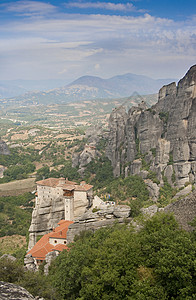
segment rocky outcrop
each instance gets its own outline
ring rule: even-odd
[[[174,215],[176,219],[182,227],[183,228],[188,231],[192,231],[194,229],[193,228],[190,224],[191,221],[195,218],[196,214],[196,191],[193,192],[184,198],[173,203],[164,208],[164,211],[167,212],[172,212]]]
[[[153,200],[157,201],[156,200],[158,199],[159,195],[159,189],[158,185],[149,179],[144,180],[145,183],[149,192],[149,195],[152,199]]]
[[[69,227],[67,234],[67,242],[69,243],[74,241],[74,237],[79,234],[83,231],[90,230],[94,232],[94,231],[103,227],[109,226],[113,226],[114,222],[123,223],[127,220],[127,222],[131,222],[130,214],[131,210],[129,206],[124,205],[112,206],[108,206],[106,205],[105,209],[101,209],[96,212],[88,211],[72,224]]]
[[[184,186],[186,182],[196,183],[196,66],[195,64],[179,82],[177,86],[174,82],[160,89],[157,104],[148,109],[143,104],[137,107],[133,107],[127,112],[122,106],[112,111],[109,121],[109,129],[108,142],[106,150],[106,155],[111,161],[113,168],[114,176],[133,174],[144,176],[143,170],[155,172],[160,184],[163,184],[163,176],[167,177],[169,183],[178,187]]]
[[[87,164],[88,164],[97,157],[101,156],[100,155],[99,150],[98,152],[95,145],[90,143],[91,144],[85,145],[85,146],[82,152],[78,153],[75,152],[72,157],[72,167],[79,167],[79,172],[82,176],[84,174],[85,168]]]
[[[156,204],[152,205],[146,208],[142,208],[141,211],[143,214],[149,217],[151,217],[159,211],[160,211],[160,210]]]
[[[0,154],[7,155],[11,154],[10,153],[9,149],[7,145],[4,141],[0,139]]]
[[[24,264],[26,269],[30,271],[36,271],[38,270],[38,266],[36,261],[32,256],[31,254],[27,254],[24,259]]]
[[[49,271],[49,268],[52,262],[58,255],[56,251],[51,251],[53,252],[50,252],[47,254],[46,255],[45,261],[46,263],[44,267],[44,274],[47,275],[48,275]]]
[[[103,129],[99,126],[93,126],[91,127],[90,127],[86,130],[85,137],[87,141],[85,146],[83,150],[79,152],[75,152],[72,156],[72,167],[78,167],[78,171],[83,177],[85,170],[86,166],[93,160],[96,158],[101,156],[101,153],[97,150],[97,146],[99,143],[100,139],[104,137]]]
[[[14,261],[16,261],[16,258],[13,256],[9,254],[3,254],[0,258],[1,259],[5,259],[9,260],[13,262]]]
[[[37,236],[38,237],[48,233],[52,231],[52,229],[56,227],[58,223],[61,219],[64,219],[65,213],[65,201],[63,197],[53,197],[55,198],[49,201],[42,201],[40,205],[35,205],[35,206],[32,213],[32,217],[31,224],[29,230],[29,242],[28,249],[30,250],[35,244],[37,240]]]
[[[0,299],[3,300],[17,300],[21,299],[26,300],[31,300],[40,299],[45,300],[42,298],[35,298],[25,289],[24,288],[14,284],[10,283],[8,283],[0,281]]]

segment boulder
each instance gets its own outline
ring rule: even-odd
[[[149,194],[152,199],[152,200],[156,201],[158,199],[159,195],[159,186],[155,183],[149,179],[147,179],[143,181],[145,182],[145,183],[149,192]]]
[[[1,256],[0,259],[8,259],[12,261],[16,261],[16,258],[13,256],[9,254],[5,254]]]
[[[194,191],[187,196],[169,205],[164,208],[164,211],[168,213],[169,212],[173,213],[176,219],[182,227],[184,229],[188,231],[193,231],[194,229],[190,224],[191,221],[195,218],[196,214],[196,191]]]
[[[153,204],[155,205],[150,206],[147,208],[142,208],[141,211],[142,213],[149,216],[150,217],[151,217],[156,213],[157,213],[159,209],[158,209],[157,205]]]
[[[0,281],[0,299],[3,300],[33,300],[38,299],[40,298],[35,298],[25,289],[24,288],[17,285],[16,284],[8,283]]]
[[[45,275],[48,275],[49,271],[49,268],[52,262],[58,255],[57,251],[54,251],[47,253],[45,259],[46,265],[45,263],[44,270]]]
[[[127,218],[129,217],[131,212],[131,208],[129,206],[125,205],[118,205],[114,207],[113,215],[117,218]]]
[[[37,271],[38,270],[38,266],[35,259],[33,258],[31,254],[29,254],[25,256],[24,260],[24,264],[27,270],[33,271]]]

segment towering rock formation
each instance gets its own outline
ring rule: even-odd
[[[111,160],[115,177],[121,174],[139,174],[145,179],[151,171],[155,172],[161,183],[163,182],[163,176],[166,176],[170,184],[174,184],[178,187],[182,187],[187,182],[196,183],[196,65],[194,65],[180,81],[177,86],[174,82],[161,88],[159,92],[158,101],[154,106],[148,109],[143,102],[139,107],[132,107],[127,113],[123,107],[114,109],[110,117],[109,124],[110,130],[106,152],[107,157]]]
[[[37,190],[35,202],[35,206],[33,210],[32,215],[31,225],[29,229],[29,241],[28,250],[31,250],[37,241],[38,237],[50,232],[53,228],[57,227],[58,222],[62,219],[69,220],[73,220],[84,213],[92,205],[93,193],[93,186],[87,184],[83,181],[78,185],[77,183],[64,178],[49,178],[37,182]]]

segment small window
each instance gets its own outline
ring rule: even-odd
[[[66,242],[68,241],[64,241],[64,244],[68,243]]]
[[[57,243],[57,240],[55,240],[54,243]]]

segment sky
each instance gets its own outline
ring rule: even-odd
[[[91,75],[106,78],[121,74],[132,73],[145,75],[154,78],[181,78],[192,65],[196,64],[196,0],[137,0],[133,1],[115,0],[90,0],[86,1],[82,0],[45,0],[36,1],[22,0],[15,1],[9,0],[0,0],[0,80],[27,79],[31,80],[54,79],[64,79],[66,83],[85,75]]]

